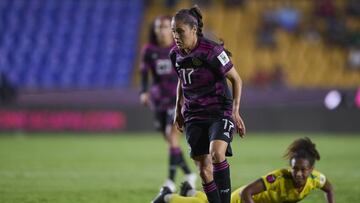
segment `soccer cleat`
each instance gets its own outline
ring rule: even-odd
[[[172,180],[168,179],[168,181],[167,179],[163,185],[163,187],[167,187],[172,191],[170,192],[175,192],[176,190],[176,186],[174,182]]]
[[[194,189],[190,184],[188,181],[183,181],[185,182],[181,183],[180,189],[180,193],[178,193],[182,196],[186,196],[184,197],[188,196],[188,192],[191,190],[195,190]]]
[[[186,175],[185,175],[184,179],[189,183],[192,188],[195,188],[196,186],[197,175],[195,173],[191,173]]]
[[[164,188],[163,186],[160,190],[160,192],[151,203],[165,203],[164,197],[166,196],[164,195],[171,194],[172,192],[169,187],[164,186]]]

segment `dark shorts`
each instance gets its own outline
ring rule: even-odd
[[[166,126],[171,125],[173,124],[174,114],[175,110],[173,109],[167,109],[169,110],[159,111],[155,111],[155,119],[154,123],[155,127],[157,130],[163,132],[164,134],[166,130]]]
[[[228,143],[227,150],[225,156],[232,156],[232,150],[230,144],[233,138],[234,124],[233,120],[230,118],[221,118],[219,119],[210,120],[204,121],[190,121],[185,124],[185,130],[187,142],[190,149],[190,153],[191,157],[202,155],[209,154],[210,142],[214,140],[222,140]]]

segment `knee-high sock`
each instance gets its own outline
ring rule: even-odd
[[[219,193],[221,200],[222,203],[230,203],[231,194],[231,190],[230,171],[229,165],[226,159],[223,162],[219,163],[213,163],[213,169],[214,179],[218,188]]]
[[[183,154],[181,148],[177,147],[173,147],[175,148],[170,148],[169,153],[170,158],[169,175],[169,179],[174,180],[176,173],[176,168],[179,167],[183,170],[185,174],[190,174],[191,172],[191,171],[188,166],[184,159]]]
[[[191,172],[191,171],[188,166],[183,156],[183,154],[180,148],[179,147],[180,153],[178,155],[178,161],[177,165],[182,169],[185,174],[190,174]]]
[[[179,148],[170,148],[169,153],[169,176],[168,178],[173,181],[174,181],[176,173],[176,169],[179,161],[179,155],[181,155],[181,149]]]
[[[209,203],[221,203],[221,201],[218,189],[217,190],[217,186],[214,180],[209,183],[205,184],[203,184],[203,189],[207,197]]]

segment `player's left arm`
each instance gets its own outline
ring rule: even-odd
[[[240,101],[242,90],[242,81],[239,75],[234,67],[232,67],[225,75],[227,79],[229,79],[232,84],[233,100],[233,118],[236,124],[237,128],[237,132],[239,133],[240,137],[242,137],[244,136],[246,131],[244,123],[239,113],[240,109]]]
[[[325,192],[325,196],[327,200],[328,203],[335,203],[335,199],[334,192],[332,185],[328,179],[326,179],[326,181],[324,185],[321,189],[322,190]]]
[[[266,187],[262,179],[257,179],[257,180],[253,182],[247,186],[243,189],[240,195],[241,201],[241,202],[248,203],[255,203],[254,199],[253,201],[253,196],[260,193],[264,191],[266,191]]]

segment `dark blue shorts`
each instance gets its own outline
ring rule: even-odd
[[[190,153],[191,157],[202,155],[209,154],[210,142],[214,140],[222,140],[228,143],[227,150],[225,156],[232,156],[232,150],[230,144],[233,138],[234,124],[233,120],[230,118],[221,118],[219,119],[214,119],[203,121],[190,121],[185,124],[185,130],[187,142],[190,149]]]
[[[174,109],[167,109],[169,110],[160,111],[156,111],[155,114],[155,119],[154,123],[155,127],[157,130],[162,132],[165,133],[166,127],[166,126],[174,124],[173,123],[174,117],[174,113],[175,113]]]

